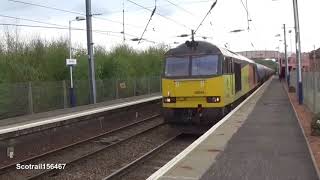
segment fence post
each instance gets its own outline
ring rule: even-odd
[[[33,104],[33,95],[32,88],[32,84],[30,81],[28,84],[28,99],[29,113],[32,114],[34,113]]]
[[[148,94],[152,93],[151,92],[150,81],[150,77],[147,78],[148,90]]]
[[[64,108],[67,108],[68,106],[67,94],[66,81],[64,80],[62,81],[63,93],[63,98]]]
[[[308,79],[304,72],[301,73],[303,74],[301,74],[304,79],[304,83],[305,82],[303,86],[303,96],[306,97],[305,95],[307,91],[308,83]]]
[[[159,92],[162,93],[162,79],[160,75],[159,78],[159,84],[160,82],[159,87],[160,87]]]
[[[115,80],[116,92],[116,99],[120,98],[119,97],[119,92],[118,83],[118,79]]]
[[[105,85],[104,84],[105,80],[101,79],[101,93],[102,99],[101,97],[101,102],[105,101],[106,97],[105,96]]]
[[[134,84],[133,91],[135,97],[136,95],[136,87],[137,83],[136,80],[136,76],[134,79]]]
[[[317,92],[318,88],[316,74],[315,70],[313,70],[313,109],[315,114],[317,110]]]

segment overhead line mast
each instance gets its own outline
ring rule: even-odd
[[[126,39],[125,38],[125,23],[124,25],[125,21],[125,14],[124,7],[125,9],[124,4],[124,0],[123,1],[123,5],[122,3],[123,7],[123,32],[122,30],[123,36],[123,42],[124,44]]]
[[[95,71],[95,66],[93,50],[92,33],[92,21],[91,4],[91,0],[85,0],[86,4],[86,17],[87,35],[87,46],[88,52],[89,70],[89,75],[90,93],[90,102],[94,104],[96,103],[96,90]]]

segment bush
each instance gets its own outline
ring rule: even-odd
[[[295,87],[294,86],[290,86],[289,89],[289,93],[295,93],[296,91]]]
[[[14,36],[7,31],[4,36],[0,41],[0,83],[26,82],[31,81],[54,81],[69,80],[69,70],[65,63],[65,59],[69,57],[68,41],[62,38],[48,42],[38,37],[35,37],[28,41],[21,40],[20,37],[18,42]],[[108,79],[114,77],[122,78],[129,77],[134,77],[157,76],[161,74],[163,56],[168,47],[162,45],[155,47],[150,47],[149,49],[142,51],[135,50],[127,45],[118,45],[109,51],[97,45],[94,50],[95,54],[95,59],[96,79]],[[86,49],[79,48],[73,51],[73,57],[77,59],[78,63],[74,70],[74,79],[79,80],[88,80],[88,62],[86,53]]]
[[[315,115],[314,116],[311,122],[311,135],[315,136],[319,136],[320,134],[320,113],[319,113]]]

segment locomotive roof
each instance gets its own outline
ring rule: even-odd
[[[191,48],[187,46],[187,43],[184,43],[180,45],[175,48],[169,50],[166,54],[166,56],[177,56],[193,54],[219,54],[241,60],[246,61],[250,63],[254,63],[255,65],[255,62],[241,55],[231,51],[225,48],[219,47],[208,42],[202,41],[196,41],[197,45],[196,48]]]

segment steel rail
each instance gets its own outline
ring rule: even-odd
[[[24,124],[17,126],[12,127],[11,125],[5,126],[0,128],[0,134],[4,134],[23,130],[27,129],[41,126],[59,122],[63,122],[67,120],[83,117],[92,115],[105,112],[123,108],[141,104],[149,102],[156,101],[161,99],[161,96],[154,96],[152,97],[151,97],[134,101],[125,102],[118,104],[108,105],[103,107],[95,108],[91,108],[87,110],[71,113],[65,114],[62,116],[58,116],[54,117],[46,118],[40,121],[33,122],[27,123],[29,124]]]
[[[140,163],[148,159],[153,155],[158,152],[164,147],[176,139],[183,134],[181,133],[180,133],[169,139],[157,147],[150,151],[146,154],[133,161],[120,169],[111,174],[103,179],[104,180],[118,179],[122,176],[128,173],[130,169],[136,166]]]
[[[68,162],[64,162],[66,163],[66,166],[76,162],[94,155],[100,152],[112,147],[116,145],[118,145],[125,142],[138,136],[146,133],[160,127],[161,126],[165,125],[167,123],[162,123],[146,130],[133,135],[127,138],[121,140],[117,142],[106,146],[102,148],[89,153],[75,159]],[[54,173],[59,171],[63,171],[65,170],[55,169],[47,169],[43,171],[30,177],[29,177],[25,179],[30,180],[37,179],[49,174],[50,173]]]
[[[139,121],[123,126],[120,127],[94,136],[82,140],[59,148],[54,149],[44,153],[31,157],[18,162],[15,162],[11,164],[4,166],[0,168],[0,175],[12,168],[15,168],[16,164],[19,163],[21,164],[30,162],[31,161],[41,158],[66,149],[74,147],[74,146],[82,144],[97,138],[99,138],[106,135],[118,132],[136,125],[150,121],[160,116],[160,114],[157,114]]]

